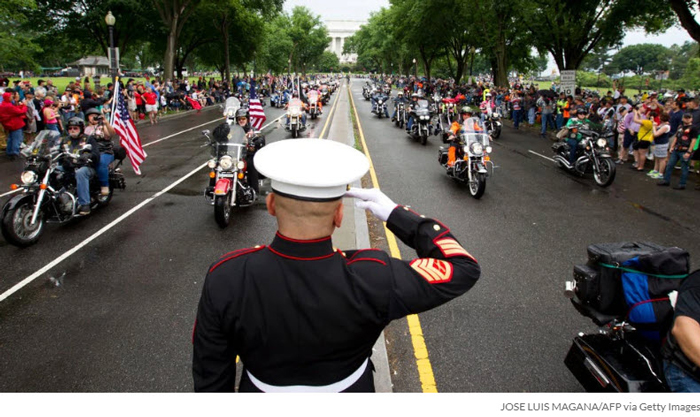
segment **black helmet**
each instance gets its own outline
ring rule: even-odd
[[[84,121],[80,118],[74,116],[69,119],[67,123],[67,127],[76,126],[80,127],[80,134],[82,135],[84,132],[85,125]]]
[[[86,119],[89,115],[93,114],[100,115],[102,114],[98,109],[93,107],[94,108],[89,108],[85,113],[85,114]]]
[[[588,111],[583,107],[578,107],[576,110],[576,114],[579,115],[584,114],[582,115],[587,115],[588,113]]]
[[[246,118],[248,117],[248,113],[246,109],[242,108],[241,108],[236,111],[235,116],[236,119],[245,117]]]

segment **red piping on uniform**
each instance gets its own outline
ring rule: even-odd
[[[296,257],[284,254],[281,253],[275,250],[270,247],[267,247],[270,251],[277,255],[288,259],[306,261],[312,261],[317,260],[326,259],[336,254],[337,252],[333,252],[327,255],[322,256],[318,257],[308,258],[304,258]]]
[[[382,252],[382,250],[378,249],[363,249],[355,252],[351,258],[348,258],[351,260],[360,253],[362,252],[371,251],[375,251]]]
[[[376,259],[370,258],[359,258],[348,262],[347,264],[349,265],[355,262],[360,261],[372,261],[377,262],[385,266],[386,266],[386,263],[384,261]]]
[[[224,255],[221,256],[221,258],[225,257],[244,251],[249,251],[256,248],[241,248],[243,249],[238,249],[224,254]]]
[[[329,236],[324,238],[308,240],[299,240],[287,237],[283,235],[276,231],[276,235],[282,239],[288,241],[296,243],[316,243],[326,241],[331,239],[331,237]]]
[[[445,235],[451,232],[449,231],[451,230],[446,230],[440,234],[435,238],[433,239],[433,243],[437,242],[436,241],[436,240],[440,239]]]
[[[240,256],[246,254],[258,251],[266,247],[264,246],[259,247],[261,248],[253,248],[246,251],[234,254],[234,255],[222,260],[214,265],[209,271],[209,273],[213,272],[217,267],[226,262],[230,260]]]

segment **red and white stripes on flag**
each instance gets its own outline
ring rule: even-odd
[[[145,160],[147,156],[142,146],[141,141],[132,119],[130,118],[126,103],[121,91],[121,84],[117,83],[115,87],[115,100],[113,100],[112,118],[111,125],[119,136],[121,146],[125,148],[134,170],[137,175],[141,175],[140,166]]]
[[[251,125],[257,131],[261,130],[263,124],[266,120],[266,116],[263,109],[260,99],[257,98],[255,87],[255,83],[254,80],[251,84],[249,106],[249,113],[250,117]]]

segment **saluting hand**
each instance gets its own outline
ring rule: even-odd
[[[370,189],[352,188],[345,193],[345,197],[357,198],[355,205],[359,208],[368,210],[379,219],[386,222],[391,213],[397,206],[391,199],[378,189]]]

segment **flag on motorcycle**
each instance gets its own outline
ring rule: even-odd
[[[262,128],[263,123],[267,120],[260,100],[257,96],[255,88],[255,84],[254,80],[251,84],[250,93],[249,108],[249,112],[251,121],[251,125],[258,131]]]
[[[111,124],[115,131],[119,135],[121,146],[125,148],[134,170],[137,175],[142,175],[139,166],[144,162],[147,155],[142,146],[141,141],[132,119],[130,117],[124,97],[121,91],[121,83],[117,83],[115,90],[115,99],[113,104],[112,119]]]

